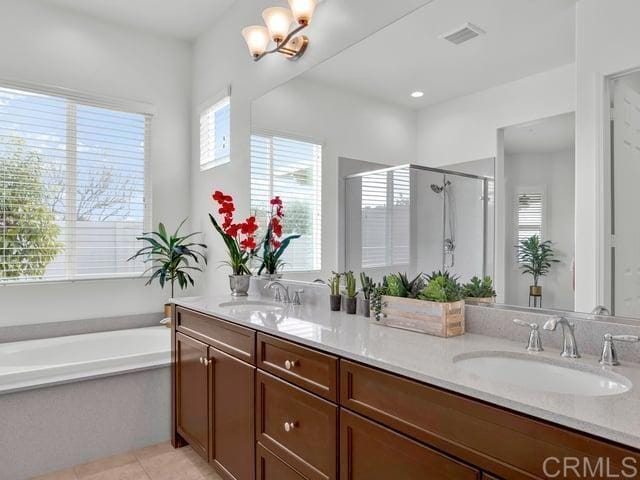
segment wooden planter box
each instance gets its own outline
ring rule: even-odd
[[[496,297],[467,297],[466,301],[473,302],[483,304],[494,304],[496,300]]]
[[[442,337],[451,337],[465,334],[464,300],[450,303],[442,303],[398,297],[382,296],[382,313],[379,320],[372,317],[374,322],[382,325],[414,331]]]

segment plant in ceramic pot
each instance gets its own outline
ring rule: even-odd
[[[257,274],[266,276],[270,279],[277,277],[279,272],[284,264],[282,257],[292,240],[300,238],[300,234],[293,234],[282,238],[283,232],[283,228],[284,210],[283,203],[279,196],[277,196],[270,200],[271,210],[268,226],[263,239],[260,243],[261,249],[261,264],[258,270]]]
[[[361,311],[364,317],[370,317],[371,301],[371,297],[375,289],[375,285],[371,277],[368,277],[365,272],[361,272],[360,277],[362,297],[361,302]]]
[[[481,303],[495,303],[496,292],[493,286],[491,277],[487,276],[480,278],[474,275],[468,283],[463,286],[463,294],[465,298]]]
[[[341,274],[336,272],[332,272],[333,276],[328,280],[328,284],[330,288],[330,306],[332,311],[340,311],[341,307],[341,303],[340,284]]]
[[[516,247],[518,252],[518,263],[523,275],[527,274],[532,276],[533,284],[529,288],[529,294],[532,296],[542,296],[542,287],[538,284],[540,278],[548,274],[551,269],[553,263],[557,263],[560,261],[554,258],[555,254],[552,247],[552,242],[548,240],[542,242],[537,234],[521,241]]]
[[[345,283],[345,310],[347,314],[355,314],[357,309],[357,296],[356,279],[354,273],[351,271],[344,273]]]
[[[234,215],[235,207],[232,197],[216,190],[211,198],[219,205],[218,213],[223,219],[221,225],[213,215],[209,214],[210,219],[215,229],[224,241],[228,255],[228,261],[221,262],[231,267],[232,273],[229,278],[232,296],[247,296],[250,283],[251,271],[248,265],[255,252],[257,246],[254,234],[259,228],[255,216],[250,216],[242,223],[234,223]]]
[[[176,281],[180,289],[185,289],[190,285],[194,286],[193,271],[202,272],[201,262],[206,265],[207,259],[202,250],[207,248],[205,244],[191,241],[199,232],[183,235],[179,233],[187,219],[184,219],[173,234],[169,233],[163,223],[159,223],[158,230],[144,233],[136,239],[147,244],[126,260],[128,261],[143,258],[144,263],[152,264],[143,272],[143,275],[150,274],[145,285],[151,285],[157,279],[162,289],[168,283],[171,288],[171,297],[174,297]],[[171,317],[171,304],[165,304],[165,317]]]

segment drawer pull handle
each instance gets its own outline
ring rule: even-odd
[[[287,370],[291,370],[293,368],[297,365],[297,361],[295,360],[286,360],[285,363],[285,367]]]
[[[284,428],[286,432],[291,432],[297,426],[297,422],[293,421],[295,422],[285,422],[284,424]]]

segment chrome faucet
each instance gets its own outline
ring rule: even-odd
[[[617,357],[617,353],[614,345],[614,341],[632,342],[633,343],[640,342],[640,337],[635,335],[616,335],[616,336],[606,333],[604,337],[603,349],[600,360],[600,365],[611,366],[615,366],[620,365]]]
[[[590,313],[594,315],[607,316],[611,315],[609,309],[606,307],[602,305],[597,305]]]
[[[264,288],[267,289],[275,290],[274,301],[280,302],[288,304],[292,303],[289,293],[289,289],[280,282],[278,281],[271,281],[266,284]]]
[[[558,324],[562,326],[563,340],[562,357],[571,358],[580,358],[574,333],[575,328],[575,324],[570,322],[564,317],[554,316],[543,325],[544,330],[555,331]]]
[[[522,320],[515,318],[512,322],[520,326],[529,327],[530,331],[529,337],[527,345],[527,351],[532,352],[538,352],[543,351],[543,349],[539,331],[539,325],[535,323],[529,323]]]

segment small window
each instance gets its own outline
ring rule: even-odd
[[[285,271],[316,271],[321,269],[321,191],[322,147],[316,143],[278,136],[253,134],[251,138],[251,208],[257,215],[262,229],[267,222],[270,211],[270,199],[279,195],[283,201],[285,209],[284,235],[301,234],[302,236],[290,244],[283,258]]]
[[[362,215],[362,268],[385,267],[409,264],[410,247],[409,243],[410,233],[410,181],[408,168],[400,169],[369,174],[362,177],[362,191],[361,195]]]
[[[538,236],[541,240],[543,237],[543,194],[539,192],[522,192],[517,194],[516,204],[517,214],[516,224],[517,230],[516,234],[518,245],[521,241],[534,236]]]
[[[203,111],[200,117],[200,170],[203,171],[221,165],[230,161],[230,96],[226,97]]]

